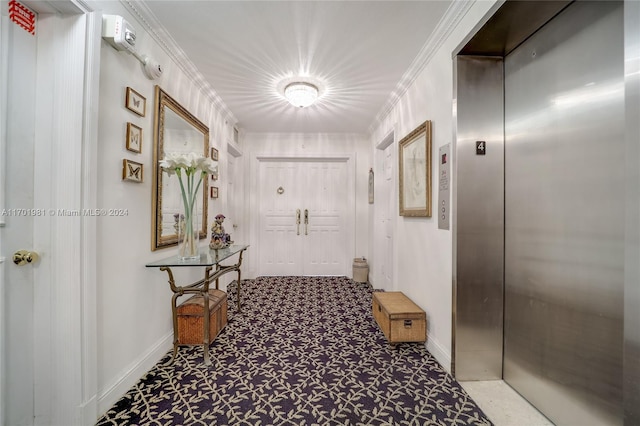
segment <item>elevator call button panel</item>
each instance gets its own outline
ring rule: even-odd
[[[436,212],[438,216],[438,228],[446,230],[450,229],[449,225],[450,182],[450,143],[439,148],[439,153],[438,162],[439,166],[438,173],[439,179],[438,188],[438,202]]]

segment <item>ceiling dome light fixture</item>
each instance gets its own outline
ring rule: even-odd
[[[284,97],[293,105],[301,108],[311,106],[318,98],[319,92],[318,87],[310,83],[304,82],[294,82],[287,85],[284,89]]]

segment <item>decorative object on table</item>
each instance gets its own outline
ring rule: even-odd
[[[214,161],[218,161],[219,155],[219,153],[217,149],[212,147],[211,150],[211,159]]]
[[[400,216],[431,217],[431,121],[426,121],[400,141],[399,170],[399,204]]]
[[[146,113],[146,98],[140,94],[130,87],[126,87],[126,97],[125,104],[126,108],[138,115],[144,117]]]
[[[143,130],[139,127],[128,121],[126,132],[126,149],[133,152],[141,153],[142,148],[143,134]]]
[[[194,204],[188,214],[186,209],[184,214],[180,214],[177,231],[178,239],[178,257],[184,261],[195,260],[199,259],[199,230],[200,228],[198,211],[198,204],[197,195],[194,198]],[[191,219],[187,223],[187,216]]]
[[[122,176],[122,180],[130,181],[138,183],[143,183],[143,164],[132,161],[127,159],[123,159]]]
[[[369,204],[373,204],[374,202],[374,173],[373,168],[370,168],[369,174],[368,185],[368,198]]]
[[[170,176],[174,174],[178,176],[184,211],[182,216],[178,216],[178,237],[179,257],[183,260],[193,260],[199,258],[198,246],[199,230],[197,223],[198,216],[196,207],[199,189],[205,176],[212,172],[214,165],[212,160],[196,153],[169,153],[159,163],[163,170]]]
[[[210,187],[210,198],[215,199],[219,198],[218,197],[218,187],[212,187],[214,186]]]
[[[209,246],[210,248],[215,250],[228,247],[232,243],[230,235],[226,233],[222,224],[226,216],[219,214],[215,217],[215,220],[211,228],[211,240]]]

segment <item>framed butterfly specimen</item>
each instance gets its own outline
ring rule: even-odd
[[[143,183],[143,164],[131,161],[132,160],[124,159],[123,160],[122,179],[128,181],[139,183]]]
[[[139,127],[128,121],[126,132],[126,149],[133,152],[141,153],[142,149],[142,144],[143,130]]]
[[[146,98],[140,94],[130,87],[126,87],[126,97],[125,104],[126,108],[140,116],[144,117],[146,113]]]

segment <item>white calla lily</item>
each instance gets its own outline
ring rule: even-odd
[[[205,159],[202,165],[201,165],[203,173],[210,174],[217,172],[217,162],[215,162],[209,158],[205,158]]]

